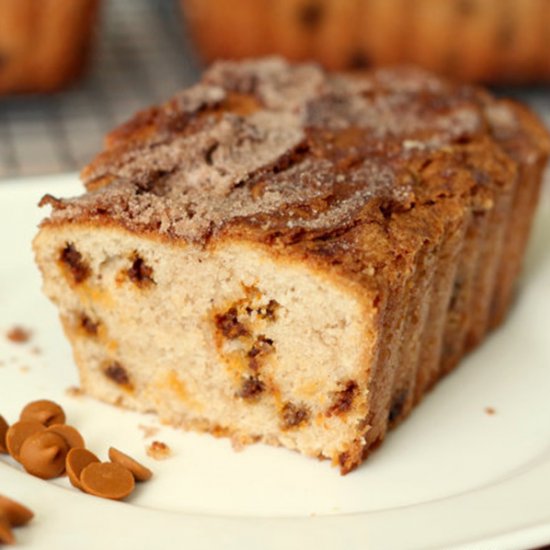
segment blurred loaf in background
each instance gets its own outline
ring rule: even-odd
[[[27,92],[52,92],[64,87],[78,77],[86,65],[87,55],[100,0],[0,0],[0,94]]]
[[[415,63],[434,71],[461,79],[494,83],[524,83],[550,80],[550,1],[545,0],[223,0],[181,0],[191,33],[204,60],[208,62],[220,58],[240,58],[278,53],[292,60],[314,59],[330,69],[353,69],[386,64]]]

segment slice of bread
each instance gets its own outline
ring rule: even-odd
[[[311,65],[289,65],[277,59],[221,64],[209,69],[200,84],[141,114],[108,136],[106,149],[81,174],[89,191],[74,199],[43,198],[54,210],[43,223],[34,245],[46,293],[57,305],[78,366],[84,391],[106,401],[142,411],[154,411],[168,423],[230,436],[240,443],[260,441],[285,446],[311,456],[331,459],[345,473],[358,465],[394,425],[406,416],[428,389],[505,316],[519,268],[550,143],[544,129],[529,111],[469,86],[457,86],[416,69],[379,70],[361,75],[330,75]]]

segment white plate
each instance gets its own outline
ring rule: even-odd
[[[0,184],[0,335],[17,323],[32,329],[33,337],[27,344],[16,344],[0,337],[0,413],[13,422],[23,404],[37,398],[52,398],[65,407],[69,420],[83,432],[90,448],[104,457],[111,444],[139,458],[156,472],[152,481],[141,486],[127,503],[112,502],[79,493],[64,479],[46,482],[23,473],[18,465],[4,456],[0,459],[0,491],[29,505],[37,514],[30,527],[16,530],[22,548],[66,550],[115,547],[138,549],[165,548],[243,549],[298,548],[394,549],[461,548],[489,549],[528,548],[550,543],[550,249],[546,246],[550,228],[550,194],[545,195],[536,223],[521,294],[508,322],[437,387],[411,416],[360,469],[343,478],[330,466],[288,451],[257,445],[235,453],[227,440],[160,427],[155,439],[164,441],[173,449],[173,457],[158,463],[146,456],[145,447],[149,441],[137,425],[158,426],[154,417],[130,413],[81,397],[68,396],[65,389],[77,383],[76,371],[53,308],[40,292],[40,281],[29,246],[42,213],[34,206],[45,191],[64,196],[81,191],[74,175]]]

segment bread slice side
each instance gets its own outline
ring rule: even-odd
[[[311,456],[328,458],[339,464],[342,454],[360,456],[369,408],[368,380],[370,367],[377,352],[379,314],[367,289],[314,267],[279,256],[254,243],[236,240],[217,241],[214,247],[206,249],[176,241],[138,235],[115,225],[101,226],[84,223],[45,224],[34,242],[38,264],[44,276],[44,291],[59,308],[63,326],[71,342],[84,391],[100,399],[142,411],[155,411],[164,422],[231,436],[240,444],[259,440],[297,450]]]

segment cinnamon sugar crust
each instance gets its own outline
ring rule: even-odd
[[[179,94],[163,105],[143,112],[107,138],[107,150],[81,173],[86,186],[93,191],[77,199],[61,200],[46,197],[43,202],[54,206],[51,221],[111,219],[133,230],[153,230],[170,237],[203,243],[235,226],[252,228],[266,239],[309,240],[354,224],[359,219],[364,223],[381,221],[381,206],[390,204],[393,210],[408,210],[419,203],[432,201],[448,188],[454,171],[462,169],[471,150],[482,147],[489,157],[500,155],[501,168],[515,170],[501,152],[501,142],[516,140],[522,132],[519,114],[512,104],[498,102],[474,87],[453,84],[417,69],[408,68],[379,70],[358,75],[328,74],[313,65],[292,66],[277,58],[243,63],[221,62],[208,70],[199,84]],[[422,172],[428,162],[441,164],[441,181],[427,181]],[[477,165],[467,167],[473,180],[479,179],[486,159],[481,156]],[[457,192],[466,195],[479,186],[474,180]]]

